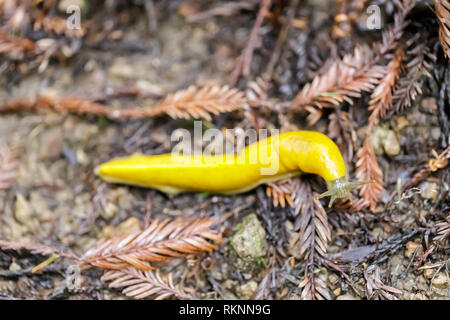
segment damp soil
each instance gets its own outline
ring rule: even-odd
[[[163,272],[170,272],[204,298],[251,298],[258,291],[265,290],[264,297],[274,299],[299,299],[299,285],[304,264],[289,245],[295,220],[291,208],[275,208],[266,196],[264,186],[241,195],[225,196],[191,193],[169,196],[154,190],[106,183],[94,175],[94,167],[112,158],[134,153],[157,154],[169,152],[171,148],[170,135],[177,128],[192,128],[194,120],[175,120],[165,116],[141,120],[108,120],[95,116],[83,116],[43,112],[0,115],[0,143],[12,144],[20,150],[18,176],[13,187],[0,196],[0,238],[13,241],[25,238],[71,251],[81,255],[103,238],[131,232],[142,228],[151,202],[151,217],[229,217],[223,224],[225,240],[217,251],[174,261],[162,267]],[[189,24],[179,6],[192,1],[175,1],[168,6],[157,2],[158,23],[156,32],[149,33],[147,14],[131,5],[106,18],[120,24],[117,46],[108,49],[83,46],[67,62],[51,61],[45,70],[32,72],[11,83],[8,75],[3,75],[0,101],[28,100],[39,95],[107,100],[108,105],[118,108],[136,105],[150,105],[159,97],[191,85],[226,83],[251,30],[257,11],[240,11],[228,17],[212,17]],[[437,114],[436,99],[432,92],[427,91],[409,110],[395,115],[380,124],[379,160],[385,173],[386,190],[378,211],[345,212],[327,209],[332,235],[329,252],[349,259],[347,272],[351,282],[334,269],[323,267],[316,272],[325,283],[333,299],[367,299],[364,274],[368,266],[386,284],[401,290],[400,299],[450,299],[447,271],[448,247],[437,251],[430,258],[425,269],[415,267],[412,262],[431,227],[445,211],[445,201],[442,197],[449,185],[449,172],[444,169],[427,178],[411,196],[395,203],[389,202],[392,195],[397,193],[397,178],[409,179],[412,172],[431,157],[431,151],[440,147],[442,136]],[[66,279],[72,260],[59,258],[39,274],[31,274],[30,269],[47,258],[22,251],[14,252],[0,250],[0,297],[8,299],[125,299],[123,295],[100,281],[102,271],[94,268],[81,272],[79,288],[66,288]],[[250,226],[263,229],[266,243],[256,249],[264,251],[255,265],[236,262],[239,256],[233,248],[232,239],[249,216],[257,219],[262,226]],[[292,83],[291,75],[301,62],[292,47],[302,41],[301,34],[293,31],[289,45],[274,73],[277,99],[285,100],[298,90],[298,83]],[[274,29],[267,25],[260,30],[265,43],[255,54],[251,72],[257,74],[276,40]],[[205,125],[220,128],[237,127],[245,122],[241,113],[219,115]],[[148,97],[108,97],[115,88],[135,86],[152,94]],[[326,127],[322,121],[314,127],[307,127],[304,117],[299,115],[298,126],[326,132]],[[325,14],[321,9],[303,8],[302,12],[318,9],[318,16]],[[359,101],[353,108],[364,108],[366,101]],[[309,6],[324,7],[320,2],[310,1]],[[377,255],[374,248],[388,248]],[[352,256],[347,251],[355,248],[359,250]],[[130,43],[140,50],[129,50]],[[204,1],[200,8],[208,8]],[[391,156],[385,153],[391,147]]]

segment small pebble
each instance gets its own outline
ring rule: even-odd
[[[426,181],[422,183],[419,186],[421,190],[421,197],[425,199],[436,200],[438,195],[438,187],[437,183],[433,182]]]
[[[435,98],[425,98],[421,100],[420,105],[424,110],[431,112],[435,112],[437,109],[437,103]]]
[[[115,232],[117,236],[126,235],[128,235],[138,231],[140,231],[140,224],[139,220],[135,217],[131,217],[126,220],[118,225]]]
[[[431,281],[433,287],[441,289],[446,289],[448,286],[449,280],[447,276],[444,272],[440,272],[432,279],[432,283]]]
[[[397,136],[395,132],[386,128],[378,126],[374,127],[371,138],[375,153],[380,156],[383,152],[390,156],[394,156],[399,154],[401,149],[399,141]]]
[[[254,293],[257,289],[258,285],[257,282],[253,281],[250,281],[239,287],[236,290],[236,292],[240,298],[245,299],[249,299]]]
[[[424,270],[423,274],[426,279],[432,279],[435,273],[435,269],[431,268],[429,268]]]
[[[9,270],[14,272],[15,271],[21,270],[22,269],[20,265],[13,261],[10,265],[9,268]]]
[[[238,255],[242,259],[248,262],[256,262],[260,258],[265,256],[268,248],[266,237],[266,232],[261,223],[255,214],[251,214],[246,216],[240,226],[239,229],[233,237],[231,241],[231,245]]]
[[[423,252],[423,248],[421,244],[415,241],[410,241],[408,242],[407,242],[405,250],[405,257],[410,258],[412,257],[416,250],[417,250],[417,254],[419,254],[419,255]]]
[[[353,296],[350,294],[346,293],[346,294],[341,295],[336,298],[336,300],[361,300],[361,298]]]
[[[397,118],[397,129],[400,131],[409,125],[409,123],[407,119],[403,116],[401,116]]]

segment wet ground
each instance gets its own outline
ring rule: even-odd
[[[131,233],[143,227],[151,202],[151,217],[229,217],[223,224],[225,240],[215,252],[176,260],[161,267],[163,272],[170,272],[203,298],[250,298],[299,299],[305,262],[296,256],[296,247],[290,242],[295,236],[295,217],[291,208],[275,208],[265,194],[265,186],[238,196],[220,196],[190,193],[169,197],[154,190],[104,183],[92,173],[95,166],[112,158],[137,152],[158,154],[171,151],[170,134],[177,128],[192,128],[193,120],[173,120],[166,116],[141,120],[107,120],[101,117],[43,112],[1,114],[0,119],[0,143],[14,146],[18,151],[18,175],[14,185],[0,196],[0,239],[12,241],[28,239],[82,255],[102,238]],[[160,97],[193,84],[226,84],[253,25],[258,9],[240,11],[228,17],[211,17],[191,24],[186,21],[186,14],[180,7],[200,11],[210,5],[202,3],[197,10],[192,1],[176,1],[167,6],[157,1],[158,26],[155,32],[149,33],[147,16],[138,5],[117,9],[116,14],[107,18],[114,26],[109,35],[112,49],[99,48],[85,43],[65,60],[52,59],[44,70],[25,73],[12,83],[10,73],[1,75],[0,102],[11,101],[39,96],[70,97],[104,101],[114,108],[151,105]],[[391,195],[396,195],[398,177],[408,181],[414,170],[431,158],[433,149],[441,151],[442,134],[438,118],[435,91],[425,89],[423,97],[418,98],[413,107],[382,122],[377,129],[375,146],[380,164],[384,172],[386,191],[375,213],[366,210],[356,211],[326,209],[332,233],[328,253],[338,255],[350,249],[367,250],[367,255],[358,251],[345,266],[346,277],[334,268],[323,266],[315,271],[334,299],[363,299],[368,297],[367,282],[370,276],[399,291],[391,294],[401,299],[450,299],[448,272],[448,239],[420,267],[413,264],[423,247],[433,236],[433,225],[449,215],[448,191],[450,174],[447,168],[434,173],[420,184],[418,191],[400,201],[390,202]],[[81,272],[79,288],[66,288],[65,278],[74,262],[69,259],[58,259],[40,273],[32,275],[30,269],[47,258],[25,251],[0,250],[0,298],[17,298],[122,299],[123,295],[100,281],[102,271],[94,268]],[[306,32],[294,28],[274,72],[274,97],[282,101],[292,98],[300,84],[290,84],[301,69],[302,59],[295,51]],[[260,29],[264,42],[254,57],[252,71],[255,75],[270,55],[277,36],[274,25],[267,23]],[[222,128],[248,125],[242,111],[217,116],[207,125]],[[127,86],[134,86],[150,94],[143,97],[111,97],[111,92]],[[302,16],[309,10],[316,10],[319,17],[326,14],[321,1],[309,1],[310,6],[297,11]],[[354,107],[355,123],[362,135],[364,124],[359,119],[365,104],[363,98]],[[236,250],[236,241],[249,241],[248,262]],[[235,237],[240,232],[258,233],[258,244],[253,238]],[[311,128],[327,133],[326,118]],[[300,128],[307,126],[304,115],[298,115],[294,123]],[[66,43],[74,48],[80,40],[72,39]]]

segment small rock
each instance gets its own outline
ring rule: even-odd
[[[383,153],[383,149],[387,155],[391,156],[398,155],[401,149],[399,141],[394,131],[381,127],[374,127],[373,132],[371,137],[372,139],[372,144],[374,148],[376,154],[379,155]]]
[[[245,284],[241,286],[239,286],[236,290],[236,292],[240,298],[245,299],[249,299],[257,289],[258,285],[255,281],[250,281]]]
[[[117,236],[126,235],[128,235],[141,230],[139,220],[135,217],[131,217],[126,220],[118,225],[115,232]]]
[[[128,60],[122,57],[119,57],[113,61],[113,63],[109,70],[109,77],[114,79],[133,79],[136,77],[136,73],[132,66],[130,64]]]
[[[372,232],[371,233],[373,238],[376,239],[383,239],[385,238],[384,234],[384,230],[382,228],[376,227],[372,230]]]
[[[421,197],[425,199],[436,200],[438,195],[438,187],[437,183],[433,182],[426,181],[422,183],[419,186],[422,191],[421,192]]]
[[[86,165],[90,163],[89,158],[87,154],[85,153],[83,149],[79,148],[76,151],[76,158],[78,163],[84,165]]]
[[[336,300],[361,300],[361,298],[353,296],[352,295],[347,293],[348,294],[344,294],[337,297]]]
[[[407,242],[405,250],[405,255],[407,258],[411,258],[417,249],[417,254],[419,255],[423,252],[423,248],[421,244],[418,242],[414,241],[410,241],[408,242]]]
[[[432,127],[431,130],[431,136],[433,140],[439,140],[441,137],[441,129],[438,127]]]
[[[264,257],[268,248],[266,237],[266,233],[260,222],[255,214],[251,214],[246,216],[240,226],[238,231],[236,232],[231,241],[231,246],[236,252],[240,258],[246,262],[256,262],[260,258]]]
[[[435,273],[435,269],[431,268],[429,268],[424,270],[423,275],[426,279],[432,279]]]
[[[432,283],[431,281],[433,287],[441,289],[446,289],[448,286],[449,280],[447,276],[444,272],[440,272],[432,279]]]
[[[413,295],[412,300],[428,300],[426,296],[424,294],[420,293],[417,293]]]
[[[79,10],[84,10],[85,8],[85,1],[83,0],[61,0],[58,5],[58,10],[62,12],[67,13],[67,9],[71,6],[75,6],[79,8],[81,9]]]
[[[105,239],[109,239],[113,238],[116,234],[115,232],[116,232],[115,228],[112,226],[108,225],[103,228],[100,233],[100,238]]]
[[[39,229],[39,222],[37,221],[35,211],[30,203],[26,200],[24,196],[20,194],[17,194],[16,198],[14,215],[17,221],[21,224],[23,228],[23,232],[29,232],[33,233]]]
[[[115,216],[115,215],[119,210],[118,206],[115,203],[111,202],[107,202],[100,214],[104,219],[110,219]]]
[[[54,213],[53,213],[44,197],[38,192],[33,190],[30,194],[30,204],[32,207],[36,217],[39,221],[40,222],[49,222],[53,220],[54,218]]]
[[[22,269],[20,265],[13,261],[10,265],[9,268],[10,271],[17,271]]]
[[[330,274],[328,277],[328,280],[331,285],[334,285],[338,283],[339,279],[339,277],[338,276],[334,274]]]
[[[333,293],[335,296],[339,296],[341,292],[341,288],[338,288],[334,290]]]
[[[185,0],[183,1],[182,1],[178,8],[177,13],[183,17],[188,18],[200,12],[201,9],[198,2],[197,1],[189,0]]]
[[[431,112],[435,112],[437,109],[437,103],[435,98],[425,98],[421,100],[420,105],[424,110]]]
[[[238,282],[235,280],[228,279],[223,282],[223,287],[229,290],[233,288],[237,285]]]
[[[400,145],[398,139],[396,135],[393,131],[389,130],[384,140],[383,141],[383,147],[386,154],[390,156],[398,155],[400,152]]]
[[[17,194],[16,198],[15,207],[15,217],[20,223],[27,224],[31,219],[33,212],[33,210],[29,203],[22,194]]]
[[[102,230],[100,234],[101,238],[105,238],[108,239],[112,238],[116,236],[120,236],[129,235],[133,233],[141,230],[139,220],[135,217],[131,217],[121,223],[116,227],[112,226],[105,226]]]
[[[51,129],[43,134],[41,137],[41,147],[39,151],[39,157],[42,159],[54,160],[58,158],[61,154],[63,146],[62,134],[60,129]]]
[[[403,116],[401,116],[397,118],[397,129],[400,131],[409,125],[409,123],[407,119]]]

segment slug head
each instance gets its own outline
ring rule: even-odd
[[[347,181],[346,177],[343,177],[336,180],[327,181],[327,191],[318,196],[317,199],[324,198],[322,197],[330,196],[330,201],[328,207],[331,207],[333,203],[336,199],[341,198],[347,197],[351,199],[352,195],[351,191],[352,189],[365,184],[373,183],[375,181],[359,181],[351,182]]]

